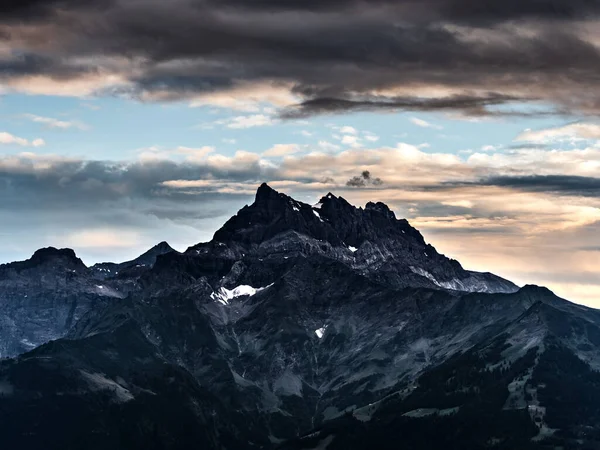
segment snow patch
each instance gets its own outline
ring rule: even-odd
[[[320,215],[317,211],[313,210],[314,215],[322,222],[324,222]]]
[[[259,288],[254,288],[248,285],[241,285],[231,290],[224,287],[222,287],[216,292],[214,292],[210,295],[211,299],[215,300],[219,302],[224,305],[228,305],[229,301],[235,298],[243,296],[252,296],[259,292],[268,288],[272,286],[273,284],[265,287]]]
[[[321,339],[323,338],[325,331],[327,327],[325,326],[323,327],[318,329],[314,331],[318,338]]]
[[[357,248],[352,246],[348,246],[348,249],[352,252],[354,253],[355,252],[358,250]]]
[[[321,209],[323,205],[320,201],[319,203],[318,203],[314,205],[313,206],[314,209]]]
[[[26,339],[22,339],[21,342],[22,344],[28,347],[33,348],[37,347],[37,345],[25,338]]]

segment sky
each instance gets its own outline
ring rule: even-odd
[[[428,242],[469,269],[494,272],[519,284],[541,284],[570,300],[600,308],[600,2],[583,0],[172,0],[7,0],[0,3],[0,263],[28,258],[40,246],[72,247],[86,263],[129,260],[164,239],[179,250],[208,239],[236,211],[251,201],[261,181],[306,203],[314,203],[329,191],[359,206],[369,201],[383,201],[422,232]]]

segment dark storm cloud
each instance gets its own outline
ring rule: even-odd
[[[0,4],[0,16],[5,21],[34,21],[55,16],[59,11],[80,10],[97,10],[106,8],[114,2],[111,0],[95,0],[91,1],[85,0],[3,0]]]
[[[351,187],[356,187],[358,188],[370,186],[380,186],[384,183],[380,178],[376,177],[372,177],[370,171],[366,170],[361,172],[360,176],[355,176],[346,182],[346,186]]]
[[[563,195],[571,195],[589,197],[600,197],[600,178],[579,176],[561,175],[549,175],[547,176],[537,175],[531,176],[500,176],[492,177],[473,182],[462,182],[456,183],[452,182],[444,183],[441,189],[467,186],[491,186],[504,187],[529,192],[544,193],[542,192]]]
[[[418,111],[454,111],[458,110],[472,116],[487,116],[492,115],[503,116],[528,114],[523,112],[511,112],[493,111],[487,108],[491,106],[498,106],[511,101],[526,100],[499,94],[491,93],[485,96],[452,96],[448,98],[434,99],[425,99],[404,97],[380,98],[373,97],[369,100],[349,100],[330,98],[318,98],[306,101],[296,106],[286,109],[281,116],[291,118],[309,116],[314,114],[333,113],[343,111],[407,110]]]
[[[598,49],[581,34],[581,18],[591,22],[598,14],[600,2],[588,0],[518,0],[484,2],[477,0],[390,0],[368,1],[196,0],[82,1],[71,0],[10,2],[0,6],[0,35],[13,54],[0,60],[0,80],[9,84],[20,77],[42,74],[57,80],[107,73],[117,74],[131,83],[112,92],[146,99],[181,100],[202,93],[229,89],[241,82],[274,82],[293,86],[302,103],[283,112],[284,117],[343,111],[395,109],[459,111],[469,115],[512,115],[520,112],[501,111],[496,108],[511,102],[545,102],[561,112],[580,111],[595,113],[600,111],[600,94],[595,94],[600,60]],[[424,96],[417,91],[431,87],[448,93]]]
[[[563,18],[582,18],[599,13],[600,6],[596,0],[508,0],[504,1],[496,0],[491,1],[471,0],[211,0],[212,5],[235,7],[250,10],[265,10],[278,11],[285,10],[334,11],[352,9],[367,9],[377,7],[392,7],[407,11],[417,11],[422,15],[428,13],[463,21],[488,20],[495,21],[526,17]]]

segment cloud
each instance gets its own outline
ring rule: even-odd
[[[525,116],[534,114],[518,111],[499,111],[491,108],[518,101],[525,102],[537,99],[524,96],[510,96],[498,93],[487,93],[479,95],[457,94],[441,96],[437,98],[429,98],[402,96],[386,96],[365,94],[362,99],[349,99],[338,97],[318,97],[306,100],[297,105],[283,109],[280,117],[287,118],[305,117],[316,114],[331,114],[343,112],[380,111],[417,111],[430,112],[434,111],[451,112],[459,112],[464,115],[475,117],[498,116]],[[427,86],[421,89],[415,88],[414,91],[417,95],[421,90],[426,96]],[[538,113],[535,115],[541,115],[546,113]]]
[[[562,140],[587,139],[597,140],[600,139],[600,125],[591,123],[574,123],[563,126],[538,130],[532,130],[528,129],[517,136],[516,141],[527,141],[537,143],[542,143],[551,141]]]
[[[472,201],[466,200],[454,200],[450,201],[445,201],[441,203],[444,205],[457,207],[464,208],[469,208],[467,209],[473,208],[474,205]]]
[[[280,157],[289,155],[300,152],[300,147],[296,144],[276,144],[271,148],[263,152],[263,156],[272,157]]]
[[[215,151],[215,147],[209,146],[205,146],[197,148],[193,148],[182,146],[180,146],[173,149],[162,149],[159,147],[151,147],[139,150],[138,153],[140,160],[145,161],[159,161],[163,160],[165,161],[182,158],[189,162],[202,162],[207,156]]]
[[[364,138],[366,140],[372,143],[377,142],[380,138],[380,137],[373,133],[366,131],[367,132],[363,132]]]
[[[486,152],[494,152],[499,149],[499,146],[491,145],[485,145],[481,147],[481,151]]]
[[[54,118],[46,117],[39,116],[31,114],[25,114],[24,117],[36,123],[39,123],[45,125],[49,128],[65,129],[74,128],[82,130],[88,129],[87,125],[78,122],[72,121],[67,121],[59,120]]]
[[[224,125],[228,128],[235,129],[243,129],[266,126],[274,125],[274,120],[269,116],[261,114],[255,114],[257,115],[243,116],[238,116],[228,119],[222,121],[218,121],[215,123]]]
[[[333,152],[340,149],[341,147],[328,141],[322,140],[320,140],[317,145],[322,150],[329,152]]]
[[[424,128],[431,128],[440,130],[444,128],[443,127],[436,125],[430,123],[424,120],[417,118],[412,117],[410,120],[414,125]]]
[[[149,0],[126,2],[111,0],[77,1],[69,0],[11,2],[0,10],[0,33],[5,37],[0,64],[0,81],[5,89],[35,94],[66,95],[83,97],[115,95],[146,101],[186,101],[194,106],[215,105],[260,115],[265,102],[281,110],[281,118],[342,111],[389,110],[442,111],[470,117],[575,113],[597,114],[600,110],[596,73],[600,67],[597,34],[599,18],[597,2],[580,0],[480,2],[470,0],[378,1],[303,1],[177,0],[175,5]],[[537,111],[522,108],[524,102],[539,106]]]
[[[38,138],[31,141],[27,140],[27,139],[15,136],[7,132],[0,132],[0,144],[8,145],[29,146],[36,147],[40,147],[45,145],[45,140]]]
[[[346,186],[351,187],[360,187],[375,186],[379,186],[383,184],[382,180],[379,178],[372,178],[370,171],[366,170],[361,173],[361,176],[355,176],[346,182]]]
[[[491,186],[508,187],[513,189],[531,192],[539,192],[577,196],[595,197],[600,198],[600,177],[587,177],[571,175],[528,175],[526,176],[495,176],[480,180],[476,182],[455,183],[455,185],[465,185],[472,186],[476,185],[483,186]]]
[[[352,135],[345,135],[341,137],[341,143],[348,146],[357,148],[363,146],[361,145],[359,137]]]
[[[349,134],[354,135],[358,134],[358,131],[354,128],[350,126],[345,126],[337,128],[336,128],[340,133],[345,134]]]

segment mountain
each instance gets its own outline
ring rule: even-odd
[[[0,362],[0,434],[12,449],[185,449],[189,448],[226,449],[316,449],[421,448],[501,449],[594,448],[600,445],[600,312],[562,300],[543,287],[519,286],[492,274],[467,271],[456,261],[438,253],[406,220],[400,219],[383,203],[370,203],[359,209],[330,193],[311,207],[261,184],[253,204],[243,208],[206,242],[191,247],[183,253],[159,250],[142,271],[126,270],[109,278],[80,264],[72,251],[59,250],[61,263],[91,284],[102,282],[120,295],[99,300],[56,333],[57,339]],[[84,297],[84,289],[53,280],[64,272],[38,269],[22,277],[22,290],[37,276],[60,293],[73,289],[72,298]],[[35,318],[38,304],[31,303],[26,314]],[[6,336],[16,336],[26,320]],[[16,267],[33,266],[27,261]]]
[[[0,358],[11,357],[32,349],[48,341],[64,337],[74,324],[87,313],[93,309],[127,296],[130,291],[137,289],[136,281],[141,273],[152,268],[158,256],[174,251],[166,242],[162,242],[134,260],[118,264],[108,263],[98,264],[89,268],[78,258],[73,250],[49,248],[37,250],[29,260],[0,265]]]
[[[329,193],[313,206],[306,205],[274,190],[264,183],[258,189],[254,203],[243,208],[218,231],[210,243],[197,245],[187,250],[186,254],[213,255],[215,246],[221,246],[220,252],[224,257],[242,260],[249,254],[274,259],[280,258],[282,254],[311,256],[318,255],[341,262],[379,282],[396,287],[417,286],[479,292],[513,292],[518,289],[513,283],[488,273],[483,274],[464,270],[458,262],[438,253],[434,247],[426,243],[422,235],[405,220],[397,220],[393,212],[384,203],[368,203],[364,209],[354,207],[342,198]]]
[[[92,266],[90,268],[98,278],[103,278],[103,279],[120,276],[122,278],[130,276],[134,276],[152,267],[155,263],[158,256],[172,252],[176,252],[168,243],[163,241],[133,260],[120,263],[110,263],[112,262],[99,263]]]
[[[41,344],[64,336],[69,329],[95,304],[99,304],[122,297],[121,293],[111,286],[100,283],[71,249],[44,248],[36,251],[29,260],[0,265],[0,358],[14,356],[36,347]]]

